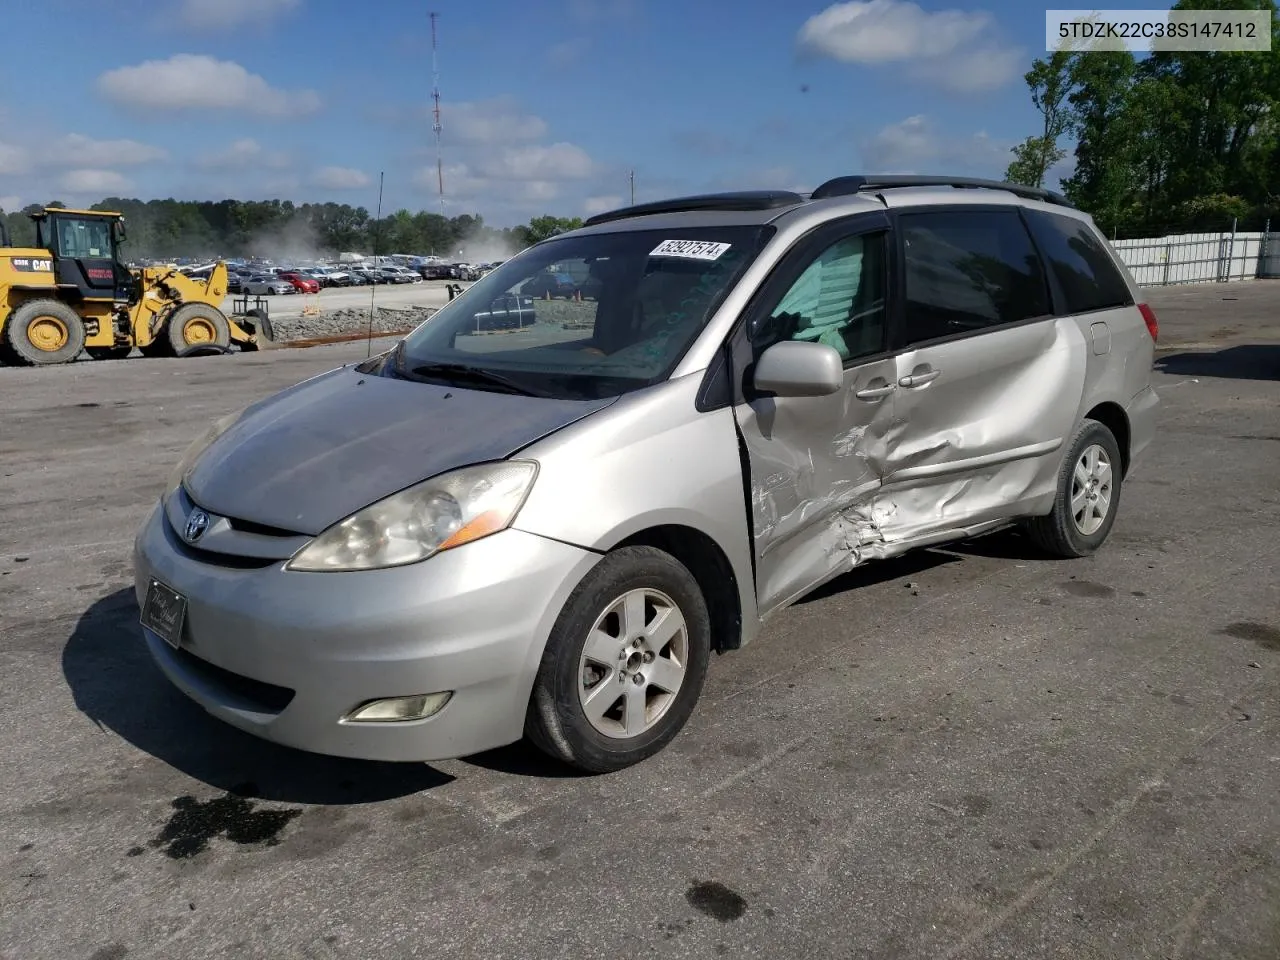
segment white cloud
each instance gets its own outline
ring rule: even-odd
[[[615,195],[588,197],[584,203],[584,214],[589,216],[623,207],[626,203],[623,197]]]
[[[68,134],[55,142],[46,153],[47,162],[61,166],[84,168],[96,168],[140,165],[168,159],[168,152],[164,149],[128,139],[112,140],[98,140],[79,134]]]
[[[484,101],[464,102],[442,108],[442,137],[445,142],[471,146],[477,146],[522,143],[539,140],[547,134],[549,125],[540,117],[523,111],[512,97],[500,97]]]
[[[593,161],[583,149],[571,143],[561,142],[548,145],[532,145],[520,147],[509,147],[487,152],[475,163],[481,177],[497,180],[524,181],[563,181],[590,177],[596,169]]]
[[[60,180],[60,188],[73,193],[83,193],[101,196],[109,194],[120,194],[134,189],[132,182],[117,171],[102,169],[76,169],[67,172]]]
[[[21,196],[16,195],[0,196],[0,210],[11,212],[20,211],[23,205]]]
[[[301,0],[182,0],[176,16],[186,26],[199,29],[226,29],[262,21],[291,11],[299,7]]]
[[[23,175],[29,169],[30,159],[28,152],[24,148],[14,145],[0,142],[0,175],[9,176]]]
[[[292,161],[288,154],[283,152],[265,150],[255,139],[244,138],[234,141],[222,150],[203,155],[194,162],[197,167],[207,170],[243,170],[259,168],[284,169],[291,165]]]
[[[312,185],[319,188],[335,190],[356,189],[368,186],[371,181],[369,176],[362,171],[356,169],[333,166],[329,166],[317,170],[311,179]]]
[[[994,141],[984,131],[961,137],[941,134],[927,116],[917,115],[883,128],[861,144],[862,167],[877,173],[948,174],[982,174],[1001,177],[1011,156],[1009,152],[1010,144]]]
[[[1007,45],[997,34],[995,17],[987,11],[946,10],[931,12],[908,0],[854,0],[833,5],[808,19],[801,27],[796,42],[806,52],[849,63],[874,66],[901,62],[913,77],[957,92],[972,93],[998,88],[1019,75],[1025,58],[1022,50]]]
[[[555,67],[567,67],[579,61],[590,48],[591,44],[589,39],[585,37],[574,37],[554,44],[547,50],[547,59]]]
[[[166,60],[150,60],[138,65],[122,67],[102,73],[97,82],[98,91],[111,101],[124,106],[155,111],[194,109],[208,110],[215,109],[234,110],[265,117],[283,117],[314,113],[321,105],[318,94],[310,90],[288,91],[274,88],[261,76],[251,73],[237,63],[218,60],[207,55],[177,54]]]

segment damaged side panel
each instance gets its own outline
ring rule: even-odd
[[[757,560],[757,602],[762,615],[782,606],[813,585],[854,566],[862,544],[877,540],[873,500],[883,481],[889,435],[893,426],[893,393],[867,401],[855,396],[871,382],[893,382],[895,364],[892,358],[854,367],[846,372],[844,390],[831,396],[814,398],[760,399],[736,407],[737,422],[749,455],[754,544]]]
[[[1088,352],[1077,324],[1069,320],[1045,320],[909,350],[897,356],[847,370],[843,391],[828,398],[758,400],[736,407],[737,423],[748,452],[759,609],[762,617],[790,603],[815,586],[868,560],[894,556],[916,547],[975,534],[1017,516],[1045,512],[1051,507],[1061,455],[1077,417]],[[882,398],[869,401],[856,396],[870,384],[887,384],[897,387]]]
[[[898,355],[899,379],[925,369],[937,375],[928,384],[898,390],[883,493],[886,505],[882,532],[889,543],[908,543],[1008,517],[1048,511],[1052,503],[1060,461],[1077,417],[1089,351],[1078,325],[1070,319],[1046,320],[949,342],[924,346]]]

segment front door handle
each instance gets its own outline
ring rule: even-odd
[[[893,384],[886,384],[881,386],[868,387],[854,393],[859,400],[870,401],[878,400],[893,392],[895,388]]]
[[[913,388],[925,385],[931,382],[940,376],[941,371],[930,369],[926,370],[902,377],[897,383],[904,388]]]

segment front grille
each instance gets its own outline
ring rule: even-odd
[[[224,553],[207,550],[192,545],[175,535],[172,539],[179,552],[193,560],[211,565],[234,569],[263,569],[283,563],[285,560]]]
[[[229,525],[236,531],[264,536],[282,538],[293,538],[306,535],[298,532],[233,517],[227,517]]]
[[[295,690],[243,676],[213,664],[184,649],[170,652],[185,670],[198,676],[209,684],[219,687],[236,697],[253,705],[262,712],[281,714],[295,696]]]

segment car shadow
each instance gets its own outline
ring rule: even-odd
[[[138,609],[132,589],[124,589],[97,600],[81,616],[63,649],[62,669],[78,709],[99,726],[107,728],[140,749],[193,778],[230,793],[275,801],[323,805],[372,803],[406,796],[443,785],[455,779],[423,763],[391,763],[333,758],[280,746],[247,734],[207,714],[172,685],[150,658],[138,626]]]
[[[963,561],[966,556],[1011,560],[1046,561],[1054,559],[1016,528],[1006,528],[994,532],[936,547],[920,548],[900,556],[884,560],[869,562],[824,584],[797,601],[797,605],[803,605],[849,591],[919,575],[944,565]]]
[[[1210,352],[1185,352],[1168,354],[1157,357],[1154,368],[1168,375],[1261,380],[1280,380],[1280,343],[1270,344],[1246,344]]]
[[[893,558],[869,562],[835,578],[816,588],[795,602],[797,606],[825,599],[838,594],[920,574],[948,563],[956,562],[960,558],[932,549],[921,549]]]

